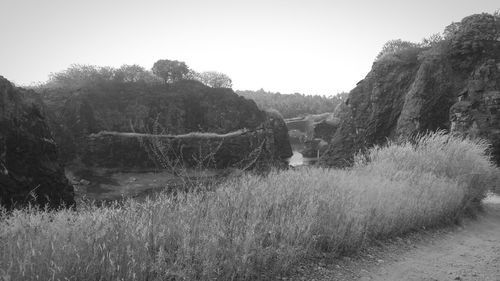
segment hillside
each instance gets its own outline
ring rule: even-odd
[[[459,23],[455,23],[446,28],[444,38],[425,44],[408,44],[404,47],[381,54],[366,77],[351,91],[340,113],[341,122],[330,143],[329,148],[323,159],[324,163],[331,166],[344,166],[352,163],[354,154],[371,146],[384,143],[389,139],[411,136],[428,131],[445,130],[488,140],[492,144],[491,153],[499,164],[500,162],[500,20],[498,16],[487,14],[477,14],[465,18]]]

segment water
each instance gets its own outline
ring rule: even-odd
[[[499,195],[493,193],[489,193],[485,199],[483,201],[484,203],[495,204],[500,204],[500,195]]]
[[[310,165],[314,165],[317,161],[317,158],[311,158],[303,157],[303,156],[299,151],[293,150],[293,154],[291,158],[288,159],[288,161],[289,165],[294,166]]]

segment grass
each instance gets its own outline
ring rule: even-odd
[[[424,227],[429,227],[453,222],[465,213],[474,210],[474,206],[498,180],[498,171],[486,156],[487,146],[485,142],[457,138],[438,133],[424,136],[415,141],[373,148],[367,155],[359,158],[353,169],[341,170],[314,168],[274,172],[264,177],[248,175],[223,183],[213,192],[182,194],[174,197],[163,194],[140,203],[131,200],[121,205],[98,207],[88,205],[80,206],[78,210],[42,211],[30,208],[3,215],[0,221],[0,277],[6,280],[227,280],[270,279],[286,272],[302,258],[321,252],[343,253],[356,250],[376,239],[397,235]]]

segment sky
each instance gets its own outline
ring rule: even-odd
[[[148,69],[159,59],[181,60],[196,71],[216,70],[229,75],[233,81],[233,89],[246,90],[264,89],[271,92],[329,95],[351,90],[369,71],[374,60],[384,43],[394,38],[417,42],[430,35],[443,31],[446,26],[471,14],[485,12],[492,13],[500,8],[499,0],[380,0],[374,1],[338,0],[197,0],[10,0],[0,0],[0,75],[20,85],[46,81],[50,73],[60,71],[75,63],[118,67],[124,64],[138,64]]]

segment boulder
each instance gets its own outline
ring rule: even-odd
[[[47,124],[41,99],[35,92],[13,86],[8,80],[0,75],[0,204],[8,209],[16,207],[21,207],[29,203],[54,208],[64,205],[71,206],[75,204],[73,187],[69,184],[64,174],[63,167],[59,164],[57,147]]]

